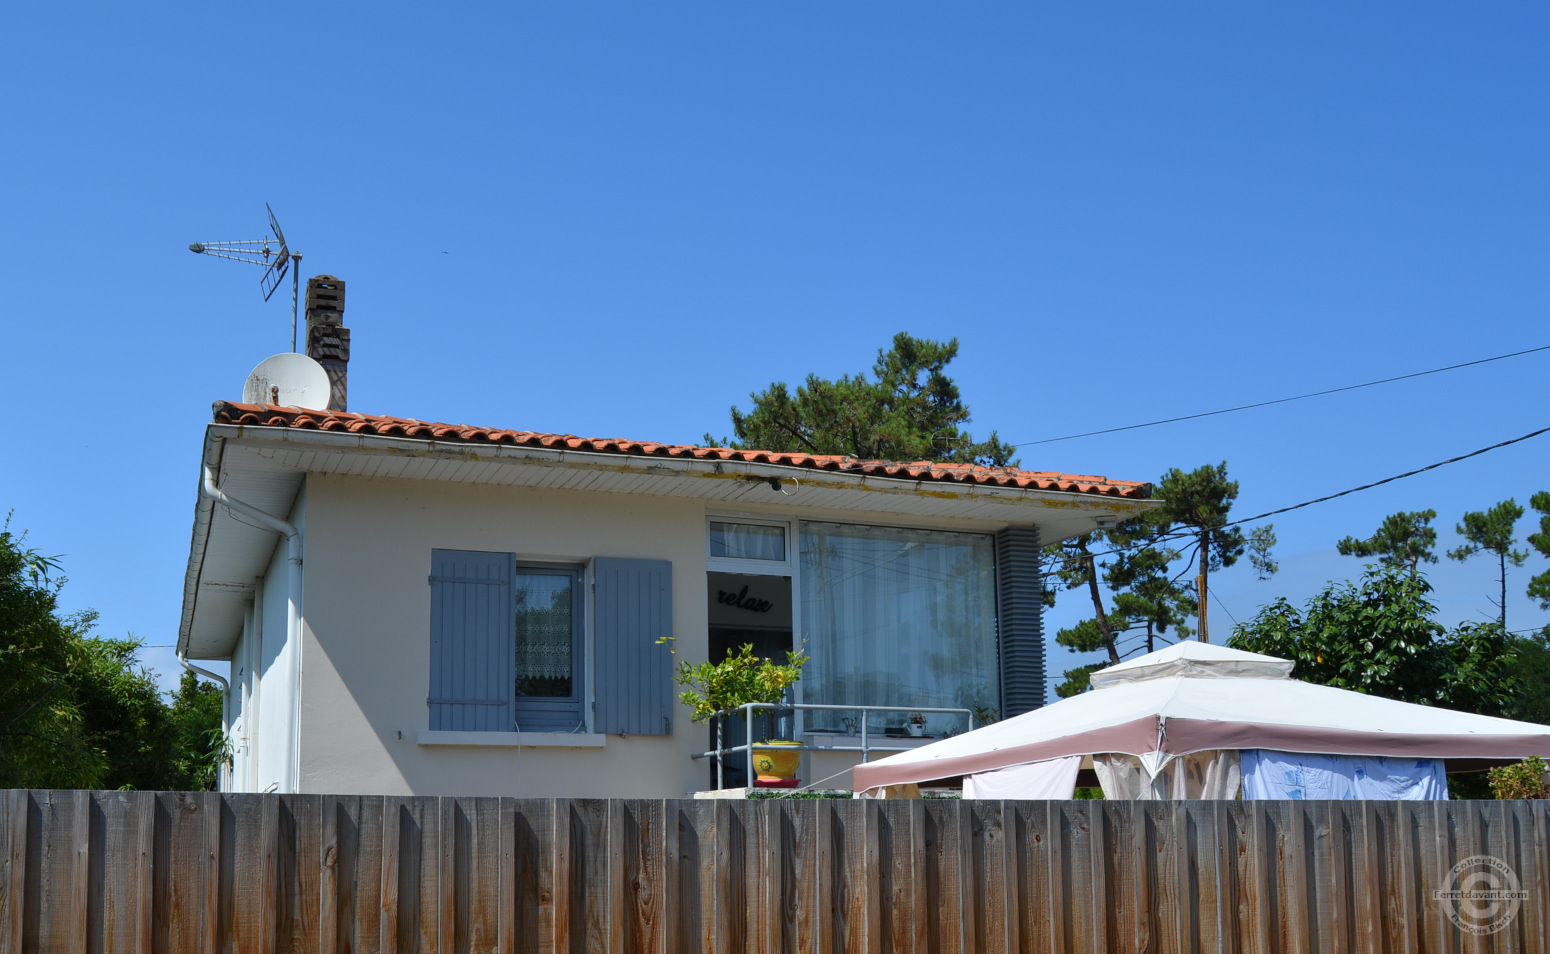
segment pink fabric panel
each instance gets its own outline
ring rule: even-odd
[[[1516,735],[1434,734],[1405,734],[1303,726],[1182,719],[1168,719],[1162,751],[1176,756],[1211,749],[1242,749],[1255,748],[1305,753],[1433,758],[1523,758],[1533,755],[1550,755],[1550,727],[1543,733]]]
[[[1147,716],[1133,721],[1060,738],[956,757],[890,764],[886,762],[857,765],[853,772],[853,789],[861,792],[878,786],[920,782],[980,773],[1031,762],[1099,752],[1120,752],[1138,755],[1157,750],[1157,716]]]

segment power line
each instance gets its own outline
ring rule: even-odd
[[[1230,521],[1212,529],[1214,531],[1253,522],[1374,488],[1485,454],[1491,451],[1525,441],[1550,432],[1550,427],[1545,427],[1516,438],[1507,440],[1461,455],[1427,465],[1423,467],[1303,502],[1241,519]],[[1170,540],[1192,538],[1198,535],[1198,530],[1172,532],[1159,537],[1151,543],[1159,543]],[[1092,554],[1095,558],[1124,552],[1119,548]]]
[[[1154,421],[1014,444],[1009,446],[1023,447],[1125,431],[1190,420],[1290,402],[1364,388],[1478,365],[1543,351],[1550,350],[1550,345],[1439,368],[1289,397]]]
[[[1521,436],[1407,472],[1304,502],[1224,524],[1223,528],[1259,520],[1377,487],[1484,454],[1491,451],[1537,437],[1550,431],[1550,427],[1545,427]]]

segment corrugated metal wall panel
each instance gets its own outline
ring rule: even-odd
[[[1005,719],[1042,707],[1045,696],[1045,668],[1042,623],[1043,602],[1040,569],[1040,540],[1038,528],[1031,526],[1011,526],[996,533],[998,600],[998,624],[1002,679],[1002,714]]]
[[[658,639],[672,635],[672,564],[667,561],[599,557],[594,561],[596,658],[595,666],[597,713],[595,732],[669,736],[672,732],[672,653],[667,645],[658,645]]]
[[[513,725],[514,611],[512,584],[515,557],[511,554],[476,551],[433,550],[430,583],[432,589],[430,690],[428,697],[431,730],[510,731]]]

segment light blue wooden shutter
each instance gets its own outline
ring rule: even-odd
[[[479,551],[433,550],[431,577],[431,649],[429,705],[431,730],[511,731],[513,727],[514,679],[514,600],[512,587],[514,555]]]
[[[666,561],[612,558],[598,558],[594,560],[596,661],[595,667],[597,715],[594,728],[597,732],[648,735],[671,735],[673,707],[672,656],[669,645],[658,645],[657,639],[672,635],[672,566]]]
[[[1029,526],[1006,527],[996,534],[998,601],[998,629],[1002,684],[1002,717],[1008,718],[1042,707],[1045,696],[1045,667],[1042,625],[1043,587],[1039,564],[1040,544],[1038,528]]]

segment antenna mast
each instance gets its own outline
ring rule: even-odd
[[[264,301],[268,301],[289,270],[293,281],[291,352],[297,352],[297,323],[301,253],[290,250],[272,209],[266,204],[271,234],[261,239],[204,243],[192,243],[189,247],[192,252],[262,266],[265,270],[260,280]]]

